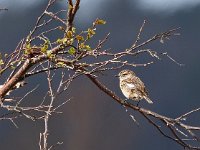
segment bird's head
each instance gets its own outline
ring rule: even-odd
[[[118,76],[120,80],[121,80],[133,77],[134,76],[136,76],[134,72],[130,70],[122,70],[122,72],[121,70],[117,76],[117,78]]]

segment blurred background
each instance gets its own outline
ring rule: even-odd
[[[106,25],[99,27],[96,42],[100,39],[103,39],[108,32],[112,33],[104,48],[112,48],[113,52],[123,50],[131,46],[144,19],[147,20],[142,37],[146,39],[157,33],[162,32],[173,28],[182,27],[178,32],[182,35],[173,37],[163,44],[158,41],[147,46],[159,52],[166,52],[176,60],[185,65],[181,67],[165,57],[160,61],[156,61],[153,65],[146,67],[128,68],[135,71],[138,76],[144,81],[154,103],[153,105],[149,105],[144,101],[140,103],[141,106],[164,115],[175,118],[184,113],[200,106],[200,97],[199,93],[200,77],[200,1],[196,0],[94,0],[81,0],[80,8],[75,19],[75,24],[78,30],[87,29],[97,17],[107,21]],[[140,115],[130,109],[130,111],[136,118],[140,125],[139,127],[134,123],[122,107],[102,92],[90,81],[85,77],[79,78],[71,85],[64,98],[72,100],[61,109],[64,113],[57,116],[52,116],[50,123],[49,145],[54,144],[59,141],[65,143],[57,148],[59,150],[65,149],[76,150],[119,150],[123,149],[130,150],[134,149],[141,150],[151,149],[158,150],[179,150],[183,149],[182,147],[164,137]],[[8,11],[0,11],[0,52],[11,52],[22,38],[26,37],[29,33],[41,12],[43,11],[47,3],[47,0],[39,1],[15,0],[0,0],[0,7],[4,8],[8,8]],[[0,148],[5,150],[22,149],[34,150],[39,148],[38,144],[39,140],[39,133],[43,131],[43,122],[39,121],[33,122],[26,119],[20,119],[16,121],[19,128],[16,128],[12,123],[5,121],[0,121]],[[26,103],[40,102],[47,87],[45,85],[44,76],[40,76],[35,78],[31,78],[28,86],[15,94],[23,95],[23,91],[29,90],[39,83],[41,88],[30,96]],[[121,70],[111,72],[107,72],[98,79],[104,83],[120,97],[124,98],[118,86],[118,79],[113,76]],[[151,58],[147,57],[140,57],[138,58],[130,58],[129,62],[142,63],[148,62]],[[58,0],[54,9],[58,10],[66,8],[66,0]],[[200,125],[199,116],[195,116],[187,122]],[[0,79],[1,84],[4,81]]]

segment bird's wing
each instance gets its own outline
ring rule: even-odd
[[[132,78],[129,78],[125,80],[126,85],[131,89],[137,89],[141,87],[144,87],[144,85],[140,79],[136,77]]]
[[[131,89],[135,89],[137,87],[132,83],[127,83],[127,86]]]
[[[142,88],[143,89],[145,87],[144,84],[140,79],[141,78],[135,77],[133,79],[132,77],[132,82],[137,88],[141,89]]]
[[[133,77],[133,79],[132,77],[130,81],[128,81],[128,84],[131,84],[128,86],[132,89],[138,89],[136,90],[140,91],[146,95],[148,95],[148,93],[143,82],[139,79],[141,78],[135,77]]]
[[[135,77],[137,78],[136,81],[137,79],[137,84],[138,90],[140,90],[144,95],[148,96],[148,92],[145,87],[144,83],[139,79],[141,78]]]

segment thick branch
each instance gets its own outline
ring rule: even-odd
[[[31,60],[29,59],[27,59],[24,63],[23,65],[13,77],[6,83],[5,84],[0,90],[0,103],[4,102],[2,100],[2,99],[11,88],[12,90],[12,88],[21,78],[22,77],[23,77],[28,70],[32,65]]]
[[[67,20],[67,25],[66,32],[71,30],[73,25],[74,18],[76,13],[79,8],[80,0],[76,0],[75,6],[74,4],[73,6],[73,1],[72,0],[68,0],[68,5]]]

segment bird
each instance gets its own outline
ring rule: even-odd
[[[138,102],[139,104],[140,100],[144,99],[150,104],[154,103],[153,102],[148,96],[148,93],[146,89],[144,84],[139,77],[137,77],[135,73],[133,71],[129,70],[121,70],[117,76],[118,78],[119,76],[119,85],[122,92],[127,99],[130,99]]]

